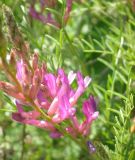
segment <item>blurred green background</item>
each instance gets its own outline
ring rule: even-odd
[[[40,56],[40,61],[46,62],[50,71],[55,72],[60,65],[67,73],[71,70],[77,71],[80,70],[83,74],[92,77],[92,82],[86,93],[82,98],[82,100],[92,94],[96,97],[98,109],[100,113],[99,117],[93,124],[91,130],[90,138],[97,148],[97,152],[98,156],[95,159],[83,152],[79,146],[73,141],[66,137],[54,140],[50,138],[48,133],[41,129],[30,126],[26,126],[18,123],[11,120],[11,114],[15,109],[13,99],[8,97],[0,91],[0,160],[83,160],[91,159],[108,160],[135,160],[135,137],[134,133],[131,133],[131,126],[134,125],[132,120],[135,115],[134,103],[135,87],[135,13],[133,8],[132,1],[124,0],[86,0],[82,2],[74,2],[72,8],[69,21],[68,22],[64,29],[58,29],[49,25],[45,25],[29,16],[28,11],[32,0],[0,0],[0,7],[4,4],[8,5],[12,10],[17,23],[26,41],[29,43],[32,55],[34,50],[38,51]],[[58,13],[56,12],[61,19],[62,15],[62,3],[59,2],[60,9]],[[5,80],[6,78],[3,71],[0,69],[0,80]],[[8,53],[12,47],[11,41],[8,44]],[[80,110],[81,112],[82,101],[79,101]]]

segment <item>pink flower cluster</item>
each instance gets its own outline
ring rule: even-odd
[[[15,98],[17,108],[17,112],[13,113],[12,116],[13,120],[20,122],[20,123],[32,125],[41,128],[48,130],[50,133],[51,137],[55,138],[59,137],[63,135],[55,126],[56,124],[61,126],[63,122],[70,121],[70,124],[64,126],[64,130],[73,137],[77,137],[79,135],[86,136],[89,134],[92,121],[98,117],[98,113],[96,110],[96,103],[93,96],[90,96],[88,100],[84,101],[82,108],[83,113],[85,118],[83,122],[79,123],[77,116],[77,102],[79,98],[84,92],[90,83],[91,82],[91,78],[87,76],[84,79],[80,72],[75,73],[71,70],[67,76],[63,69],[58,69],[58,74],[53,74],[48,72],[45,63],[40,66],[38,64],[38,55],[34,53],[31,63],[29,63],[23,58],[19,58],[19,61],[14,58],[16,73],[15,75],[19,85],[6,82],[0,81],[0,89],[9,95]],[[33,105],[37,106],[45,114],[50,118],[50,121],[43,119],[41,112],[35,109]],[[76,88],[72,88],[72,83],[78,84]]]
[[[61,28],[61,26],[62,26],[60,22],[59,22],[53,17],[52,13],[48,12],[45,16],[43,12],[44,12],[47,7],[54,8],[57,4],[58,3],[57,0],[41,0],[39,1],[40,5],[40,11],[38,11],[35,9],[36,1],[34,0],[31,5],[30,7],[29,14],[34,18],[40,21],[45,24],[50,24],[59,28]],[[65,12],[63,17],[63,21],[65,25],[66,24],[69,18],[70,12],[71,12],[72,4],[73,0],[66,0],[66,7]]]

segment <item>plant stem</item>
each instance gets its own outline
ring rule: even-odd
[[[6,150],[4,146],[3,153],[3,160],[6,160],[7,158]],[[6,137],[5,127],[2,127],[3,132],[3,136],[4,142],[6,141],[5,137]]]
[[[25,140],[26,132],[26,125],[24,123],[22,130],[22,135],[21,139],[22,145],[21,153],[20,160],[23,160],[24,158],[25,145],[25,141],[23,140]]]

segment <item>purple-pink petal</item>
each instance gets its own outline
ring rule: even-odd
[[[54,97],[56,96],[57,91],[56,78],[53,74],[49,73],[50,74],[46,74],[44,77],[44,82],[47,86],[47,88],[51,95]]]
[[[76,73],[75,73],[72,71],[70,71],[68,75],[69,84],[73,84],[72,83],[76,77]]]
[[[59,138],[63,135],[59,132],[57,131],[52,132],[50,133],[50,137],[54,139]]]
[[[28,119],[23,117],[21,113],[12,113],[12,119],[20,123],[26,124],[34,126],[45,129],[52,131],[56,130],[55,129],[54,126],[50,123],[42,120],[32,119]]]
[[[25,119],[25,118],[21,116],[21,114],[17,112],[18,113],[12,113],[12,119],[18,122],[23,123]]]
[[[16,67],[17,72],[16,76],[19,81],[22,81],[23,77],[22,79],[22,74],[23,62],[22,61],[18,61]]]
[[[68,95],[64,95],[61,97],[59,97],[59,111],[61,119],[63,120],[67,118],[68,118],[69,114],[69,110],[70,106],[69,100],[67,96]]]
[[[19,113],[23,112],[23,107],[22,106],[19,102],[19,101],[16,100],[16,106]]]
[[[83,103],[83,107],[82,110],[84,114],[85,115],[87,120],[90,121],[96,118],[97,118],[98,114],[98,112],[96,112],[96,103],[93,96],[90,96],[88,100],[87,100]]]

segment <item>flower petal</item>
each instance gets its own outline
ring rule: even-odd
[[[76,77],[76,73],[75,73],[72,71],[70,71],[68,75],[69,84],[73,84],[72,83]]]
[[[47,86],[48,89],[51,95],[54,97],[56,96],[57,91],[56,78],[53,74],[49,73],[50,74],[46,74],[44,77],[44,81]]]

